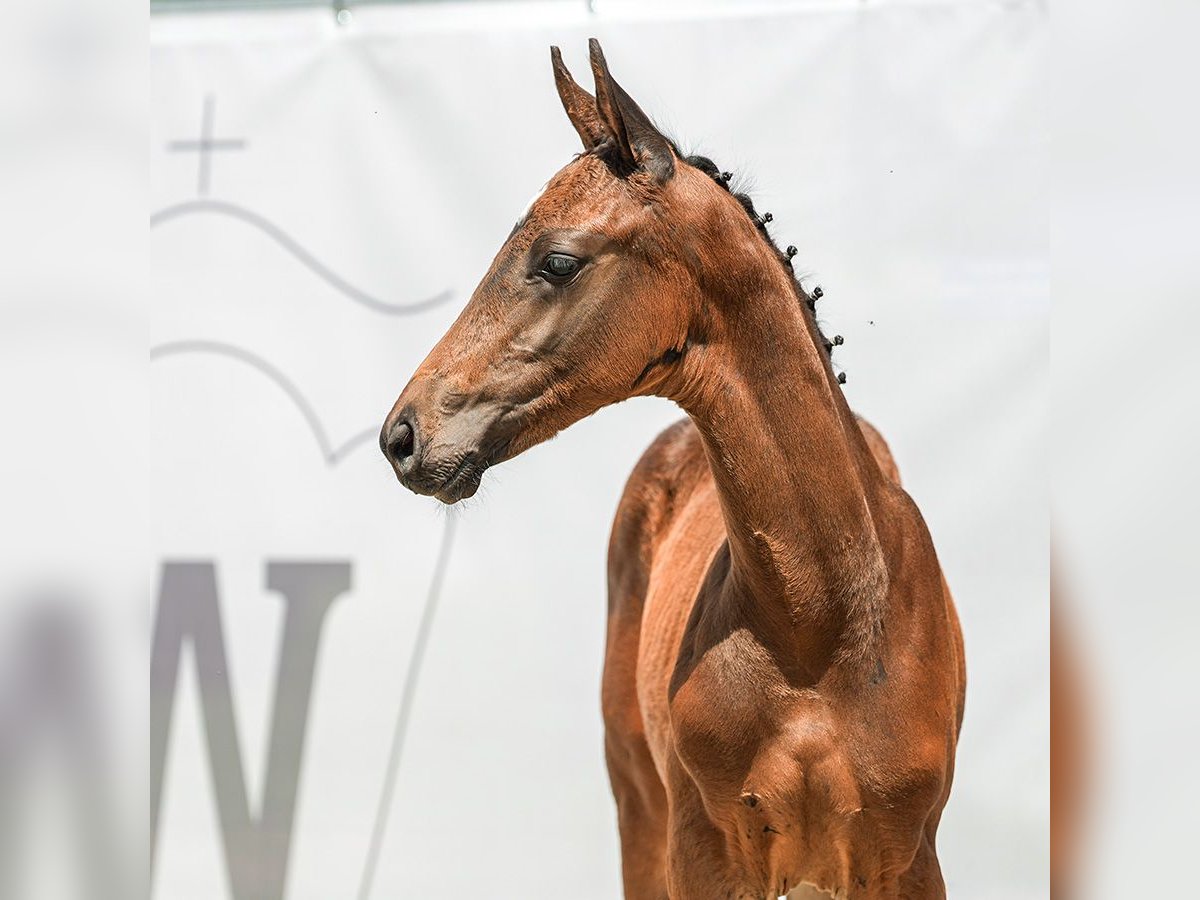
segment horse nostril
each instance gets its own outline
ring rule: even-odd
[[[392,430],[388,443],[388,455],[394,463],[402,463],[413,455],[414,448],[414,433],[412,427],[406,422],[399,422]]]

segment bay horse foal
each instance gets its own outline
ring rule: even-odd
[[[381,445],[404,486],[450,503],[474,494],[486,469],[526,450],[600,408],[638,394],[675,400],[690,417],[661,434],[636,466],[619,506],[610,544],[608,641],[602,689],[608,763],[619,819],[627,900],[756,900],[816,888],[842,898],[939,898],[945,895],[934,835],[950,787],[966,682],[959,625],[922,517],[897,480],[885,443],[849,411],[805,293],[759,217],[708,159],[682,156],[611,77],[598,43],[592,42],[595,98],[576,84],[552,49],[557,89],[585,151],[556,174],[511,233],[464,310],[407,384],[382,427]]]

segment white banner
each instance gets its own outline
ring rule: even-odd
[[[606,609],[604,562],[609,525],[625,478],[649,440],[680,413],[669,403],[644,399],[606,410],[486,476],[479,497],[450,512],[401,489],[375,444],[378,427],[409,375],[460,309],[529,197],[580,148],[555,95],[547,47],[555,42],[586,84],[586,37],[600,37],[616,77],[669,134],[748,180],[781,241],[799,246],[798,268],[826,290],[819,315],[847,343],[836,354],[852,405],[883,431],[928,522],[965,626],[969,698],[953,792],[938,837],[950,897],[972,899],[1045,897],[1048,817],[1048,518],[1045,452],[1048,352],[1046,17],[1039,3],[845,3],[715,8],[711,13],[649,15],[631,6],[589,16],[582,2],[365,8],[340,26],[329,10],[157,16],[152,24],[153,482],[157,562],[151,756],[160,782],[152,895],[161,900],[387,898],[619,898],[617,828],[604,765],[598,694]]]

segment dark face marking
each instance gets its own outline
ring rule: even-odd
[[[873,684],[877,685],[887,680],[887,674],[883,664],[882,659],[878,659],[871,680]]]
[[[687,338],[679,347],[669,349],[660,356],[648,362],[632,384],[631,389],[636,389],[655,368],[676,363],[683,357],[688,345]]]

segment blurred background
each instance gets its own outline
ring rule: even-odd
[[[134,65],[100,116],[92,99],[125,41],[83,1],[61,0],[33,23],[34,74],[7,80],[5,154],[26,166],[3,183],[25,218],[9,218],[7,235],[36,239],[5,263],[16,302],[4,310],[2,400],[54,446],[14,446],[1,487],[24,510],[4,530],[22,563],[5,583],[0,689],[0,896],[127,896],[149,866],[151,897],[169,900],[445,897],[619,898],[616,819],[605,772],[599,704],[608,530],[624,480],[647,443],[681,411],[649,398],[607,409],[487,475],[477,497],[450,510],[401,489],[374,443],[384,416],[414,368],[460,310],[529,198],[580,149],[552,85],[550,44],[589,88],[586,38],[599,37],[617,80],[683,148],[710,156],[752,194],[781,245],[795,244],[806,285],[824,287],[818,317],[847,342],[834,353],[852,406],[882,430],[927,521],[964,624],[970,688],[954,787],[938,836],[950,896],[970,900],[1047,897],[1050,817],[1049,494],[1050,251],[1049,16],[1038,0],[792,0],[788,2],[432,2],[334,3],[168,0],[150,4],[148,72]],[[84,249],[122,229],[136,252],[131,266],[97,249],[62,256],[45,250],[72,235]],[[130,371],[90,340],[111,330],[117,347],[144,351],[148,319],[150,360]],[[71,149],[64,177],[29,177],[55,162],[46,147]]]

